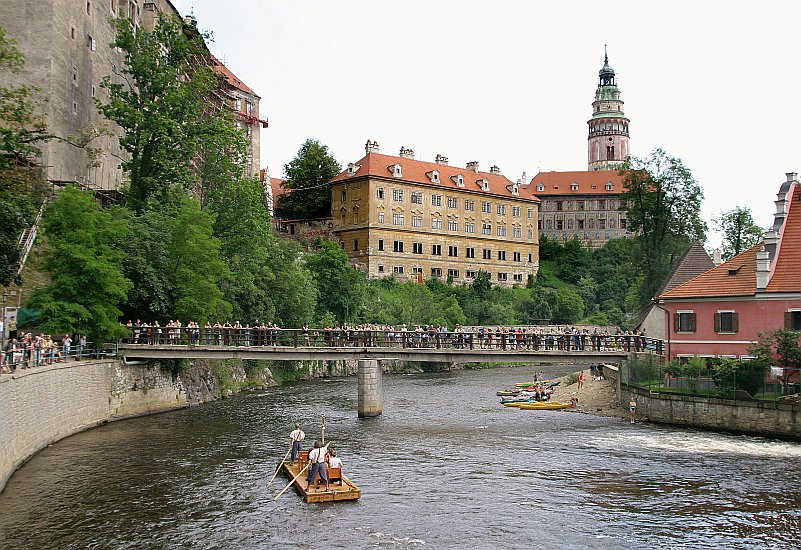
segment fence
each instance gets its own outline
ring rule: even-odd
[[[106,346],[102,346],[98,349],[91,341],[85,345],[78,344],[67,347],[59,344],[44,348],[33,346],[8,346],[9,349],[2,351],[2,358],[0,362],[0,373],[11,373],[27,369],[64,362],[103,358],[116,354]]]

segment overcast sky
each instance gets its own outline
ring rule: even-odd
[[[261,96],[260,111],[270,122],[261,135],[261,163],[276,178],[308,137],[322,141],[342,166],[362,158],[366,139],[378,140],[382,153],[397,155],[401,145],[413,149],[417,159],[432,161],[439,152],[457,166],[476,159],[484,171],[495,163],[513,181],[527,171],[527,181],[540,170],[587,170],[587,126],[606,43],[611,67],[615,70],[630,128],[631,154],[644,158],[657,146],[682,159],[706,192],[702,214],[709,223],[714,215],[739,205],[750,206],[759,225],[771,225],[775,195],[787,172],[801,172],[799,125],[801,118],[798,23],[801,19],[801,2],[690,1],[652,2],[565,2],[440,0],[362,1],[340,0],[172,0],[183,15],[193,10],[200,28],[213,33],[212,51]],[[711,233],[708,244],[718,244],[719,237]]]

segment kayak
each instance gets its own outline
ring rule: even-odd
[[[516,396],[521,393],[519,392],[522,390],[500,390],[496,392],[496,395],[501,396]]]
[[[555,386],[560,384],[560,380],[544,380],[535,382],[534,381],[522,382],[514,383],[514,387],[520,388],[532,387],[536,385],[547,386]]]
[[[571,403],[549,402],[539,402],[535,403],[519,403],[518,408],[525,410],[556,410],[560,409],[569,408],[573,406]]]

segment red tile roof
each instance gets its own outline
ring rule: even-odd
[[[259,97],[254,91],[243,82],[219,60],[216,57],[212,56],[213,62],[213,68],[218,74],[222,75],[227,83],[234,88],[238,89],[254,96]]]
[[[288,180],[280,178],[274,178],[270,177],[270,183],[272,191],[273,200],[276,201],[278,197],[290,191],[282,185]]]
[[[754,295],[756,291],[756,254],[764,244],[761,242],[756,245],[725,262],[661,295],[662,298],[690,298],[713,297],[748,296]]]
[[[612,195],[624,192],[623,180],[618,171],[573,171],[571,172],[540,172],[531,179],[530,187],[535,195],[571,195],[604,194]],[[539,183],[544,185],[544,191],[537,191]],[[606,183],[612,183],[612,190],[606,190]],[[578,190],[571,189],[573,182],[578,184]]]
[[[789,209],[784,224],[772,274],[766,290],[770,292],[801,292],[801,186],[794,184],[794,188],[788,191],[788,195],[791,199],[788,205]]]
[[[348,175],[348,168],[332,179],[332,184],[360,176],[371,176],[393,178],[393,167],[400,164],[402,177],[394,178],[400,181],[428,185],[435,188],[446,188],[459,189],[502,196],[518,198],[531,201],[540,201],[529,190],[529,186],[520,185],[518,197],[512,194],[513,182],[503,175],[486,172],[476,172],[471,168],[458,167],[375,153],[367,153],[362,159],[354,163],[358,168],[354,175]],[[429,174],[436,170],[439,174],[439,183],[433,183]],[[464,184],[461,188],[456,182],[457,175],[462,175]],[[479,182],[486,179],[488,190],[483,192]]]

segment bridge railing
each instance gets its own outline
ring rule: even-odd
[[[348,347],[373,348],[478,349],[510,351],[539,351],[650,352],[663,355],[663,341],[638,335],[542,334],[514,331],[456,332],[392,330],[321,329],[241,328],[235,327],[207,328],[148,327],[132,330],[129,337],[122,340],[123,344],[142,345],[180,345],[212,347],[271,347],[294,348],[331,348]]]

